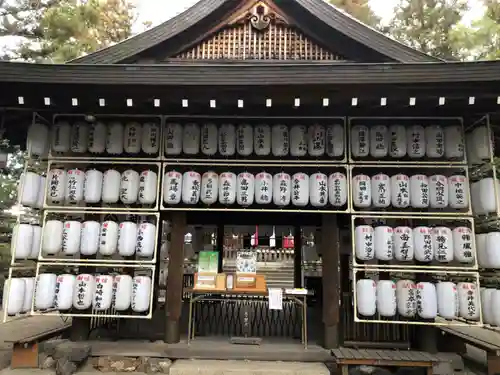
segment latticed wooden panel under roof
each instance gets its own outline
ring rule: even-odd
[[[329,60],[344,60],[344,58],[321,47],[295,28],[284,24],[271,24],[263,30],[257,30],[250,22],[226,27],[199,44],[178,54],[173,58],[188,60],[318,60],[322,61]]]

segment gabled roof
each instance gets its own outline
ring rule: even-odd
[[[370,58],[368,62],[401,62],[405,63],[426,62],[434,62],[439,60],[402,44],[365,25],[344,12],[323,0],[283,0],[276,3],[283,12],[295,19],[299,26],[319,40],[326,46],[334,50],[340,47],[350,50],[351,54],[356,54],[355,50],[364,50]],[[221,20],[226,18],[247,0],[200,0],[192,7],[175,17],[151,29],[110,47],[105,48],[89,55],[71,61],[70,63],[87,64],[110,64],[126,62],[135,56],[160,45],[168,45],[178,38],[189,39],[184,41],[184,45],[213,29]],[[351,46],[346,46],[346,40],[352,41]],[[340,35],[340,40],[332,35]]]

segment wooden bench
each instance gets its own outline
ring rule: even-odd
[[[411,351],[385,350],[376,350],[366,349],[366,350],[346,348],[332,350],[332,354],[337,365],[340,370],[340,374],[345,375],[349,375],[349,366],[364,366],[391,367],[414,367],[425,368],[428,375],[432,375],[434,364],[440,361],[438,357],[425,352]]]
[[[59,336],[71,328],[71,322],[63,322],[60,318],[54,319],[51,317],[29,317],[18,321],[8,322],[0,325],[0,336],[5,343],[12,344],[11,368],[37,368],[39,365],[39,342],[47,340]]]
[[[488,375],[500,374],[500,333],[480,327],[469,327],[449,326],[447,327],[440,327],[440,328],[444,335],[443,342],[451,346],[455,347],[456,350],[464,354],[466,353],[465,343],[485,351],[487,355],[487,371]],[[458,341],[463,346],[457,350],[457,344],[453,344],[453,341]]]

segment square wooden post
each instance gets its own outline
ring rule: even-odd
[[[164,341],[167,343],[178,343],[180,340],[180,319],[182,307],[184,260],[184,239],[186,232],[186,212],[172,212],[172,221],[171,244],[168,254],[169,258],[167,279],[166,288],[166,301],[165,312],[166,316],[165,333]]]
[[[322,268],[323,310],[322,318],[324,327],[324,348],[329,349],[339,348],[340,344],[340,281],[340,267],[339,230],[337,222],[337,216],[334,214],[322,214],[321,239]]]

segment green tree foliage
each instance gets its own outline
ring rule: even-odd
[[[457,32],[460,28],[460,22],[462,21],[464,14],[468,9],[468,5],[467,0],[400,0],[394,11],[394,16],[388,27],[384,30],[397,40],[405,44],[436,57],[447,60],[458,59],[462,57],[462,53],[461,49],[464,45],[460,43],[461,32]]]
[[[134,6],[130,0],[0,0],[0,36],[18,37],[20,41],[16,48],[9,51],[8,58],[36,62],[51,62],[60,63],[100,49],[124,40],[131,35],[131,30],[134,19]]]
[[[355,18],[360,21],[374,28],[378,28],[381,20],[373,11],[370,7],[368,0],[329,0],[332,4],[341,9]]]

